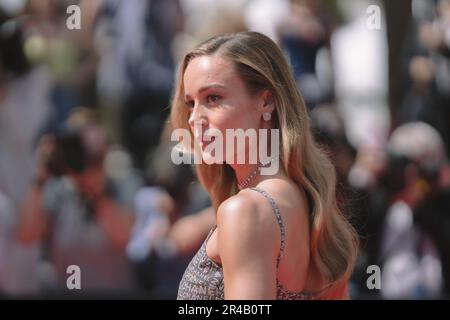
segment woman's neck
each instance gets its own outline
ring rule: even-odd
[[[244,186],[244,188],[257,186],[261,182],[265,180],[277,177],[285,176],[284,170],[281,165],[278,165],[278,170],[272,174],[263,174],[262,170],[257,170],[260,169],[264,166],[260,164],[232,164],[231,166],[234,171],[238,185],[239,186]],[[275,161],[280,161],[278,160],[272,160]]]

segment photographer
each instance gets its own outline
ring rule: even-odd
[[[385,173],[381,175],[380,181],[390,196],[389,205],[386,211],[382,228],[378,262],[382,267],[382,294],[384,298],[395,299],[401,299],[410,298],[414,299],[435,298],[442,296],[446,278],[448,279],[448,242],[443,241],[448,233],[448,184],[444,183],[443,179],[447,164],[444,145],[438,132],[428,124],[421,122],[410,122],[399,127],[393,132],[387,145],[387,161],[388,165]]]
[[[70,265],[78,265],[82,271],[81,287],[91,293],[124,293],[131,288],[129,268],[124,252],[130,233],[134,218],[131,212],[130,196],[139,185],[139,179],[133,176],[132,171],[122,167],[121,179],[112,179],[105,165],[108,151],[108,146],[105,134],[88,110],[81,109],[73,113],[69,118],[65,128],[53,135],[44,136],[41,140],[38,151],[39,163],[35,183],[31,186],[22,210],[18,231],[18,238],[23,243],[30,244],[40,241],[43,249],[42,255],[43,259],[39,275],[45,290],[65,289],[67,277],[66,269]]]

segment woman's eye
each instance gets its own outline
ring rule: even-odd
[[[207,102],[209,103],[213,103],[218,102],[221,98],[220,96],[216,95],[208,95],[207,98]]]

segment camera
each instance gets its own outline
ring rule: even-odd
[[[80,131],[67,128],[68,127],[62,127],[53,134],[55,143],[54,147],[51,152],[47,164],[47,169],[50,175],[59,177],[68,173],[68,172],[81,173],[87,168],[87,151],[84,144],[82,135]]]

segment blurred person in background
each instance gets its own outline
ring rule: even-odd
[[[396,122],[397,125],[410,121],[423,121],[431,125],[438,130],[449,152],[450,140],[450,90],[450,1],[444,0],[429,2],[414,0],[412,4],[412,17],[403,59],[404,63],[404,82],[406,86],[406,90]]]
[[[290,0],[290,13],[278,27],[278,37],[281,46],[288,56],[297,82],[303,93],[306,105],[310,109],[314,108],[317,104],[329,101],[332,96],[333,92],[331,57],[329,49],[329,43],[332,26],[332,16],[325,11],[321,2],[306,0]]]
[[[180,5],[178,0],[154,0],[150,1],[132,0],[126,1],[104,0],[100,9],[96,25],[96,40],[98,45],[100,57],[99,67],[97,71],[97,89],[100,96],[109,107],[109,112],[116,112],[118,116],[118,125],[120,140],[132,157],[134,166],[142,170],[146,168],[146,157],[150,151],[157,147],[165,120],[168,116],[170,96],[173,84],[173,76],[175,68],[173,58],[172,43],[176,34],[183,29],[183,17]]]
[[[440,224],[446,224],[445,221],[449,221],[448,212],[443,213],[443,209],[448,207],[448,200],[445,208],[434,201],[449,187],[442,185],[442,175],[448,164],[444,145],[438,132],[428,124],[421,122],[411,122],[398,127],[392,134],[386,147],[387,155],[387,163],[386,170],[380,177],[380,182],[389,192],[389,205],[385,214],[381,232],[381,239],[378,256],[378,263],[382,268],[382,282],[381,293],[384,298],[411,298],[415,299],[436,298],[441,297],[443,286],[443,270],[448,268],[448,250],[442,241],[448,231],[443,228],[436,229],[435,220],[440,217]],[[445,263],[441,258],[446,257]]]
[[[0,254],[2,279],[0,283],[0,289],[10,294],[31,294],[37,291],[38,285],[35,273],[38,251],[38,247],[24,247],[14,241],[12,235],[13,230],[8,228],[14,228],[17,221],[19,207],[23,202],[27,188],[33,179],[33,169],[36,165],[36,160],[34,154],[36,142],[51,113],[52,107],[50,96],[52,84],[49,72],[45,67],[32,65],[26,55],[24,49],[24,38],[23,34],[24,22],[19,16],[21,8],[20,4],[13,13],[6,13],[7,5],[0,1],[0,191],[3,201],[2,213],[4,220],[0,221],[2,231],[1,238],[3,249]]]
[[[62,1],[50,0],[28,0],[23,13],[25,42],[24,47],[28,58],[35,65],[46,65],[54,82],[52,87],[51,98],[54,106],[52,117],[48,119],[47,127],[54,130],[67,119],[73,109],[80,105],[94,107],[98,105],[96,93],[96,73],[98,61],[98,55],[94,41],[94,27],[101,0],[83,0],[79,1],[67,0]],[[81,13],[80,20],[80,29],[69,30],[66,24],[69,16],[66,11],[70,4],[79,5]]]
[[[23,202],[17,236],[23,244],[39,243],[42,247],[41,262],[38,270],[43,293],[61,293],[66,290],[67,266],[78,265],[82,273],[82,286],[84,294],[128,294],[133,288],[129,265],[125,255],[125,248],[129,239],[134,217],[132,206],[132,197],[140,185],[139,180],[123,159],[124,154],[114,149],[108,154],[110,148],[105,133],[90,110],[80,108],[75,110],[61,129],[55,133],[42,136],[39,147],[39,160],[35,182],[31,185],[27,196]]]
[[[0,150],[0,186],[17,205],[22,200],[25,186],[29,181],[32,175],[33,161],[33,151],[38,135],[43,128],[51,110],[50,95],[51,82],[47,70],[43,68],[33,68],[30,64],[23,49],[24,42],[22,33],[23,21],[17,18],[8,17],[4,12],[0,10]]]

